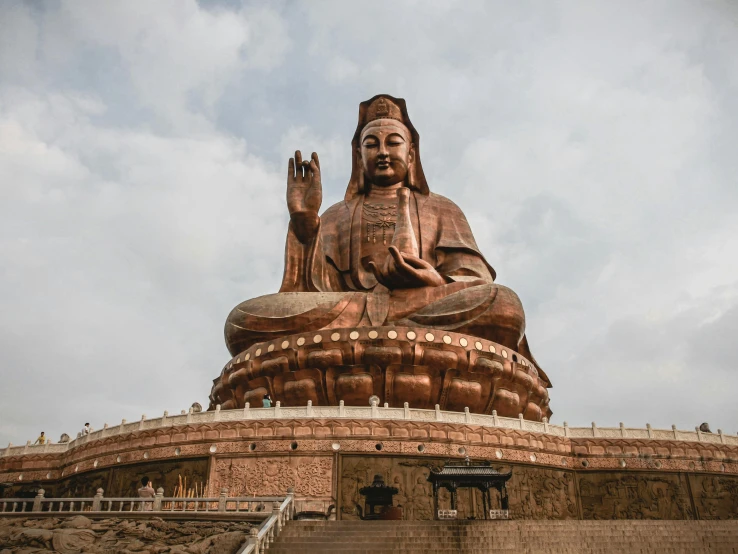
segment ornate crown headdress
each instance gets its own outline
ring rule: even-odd
[[[369,105],[366,114],[365,125],[372,121],[379,119],[393,119],[402,122],[404,125],[404,120],[401,108],[385,97],[380,97]]]

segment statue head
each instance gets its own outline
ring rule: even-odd
[[[429,193],[419,156],[419,136],[409,119],[404,100],[387,95],[378,95],[360,104],[358,125],[352,141],[352,173],[345,197],[347,201],[357,194],[365,194],[371,185],[383,187],[403,182],[410,188],[426,195]]]

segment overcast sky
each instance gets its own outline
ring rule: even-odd
[[[0,442],[24,443],[44,430],[55,442],[63,431],[75,435],[87,420],[95,428],[188,408],[194,400],[206,405],[212,382],[228,359],[222,328],[230,309],[242,300],[279,290],[288,215],[284,197],[287,160],[296,148],[320,153],[324,177],[324,209],[342,198],[350,171],[350,144],[360,102],[380,92],[404,97],[422,139],[421,155],[431,190],[451,198],[466,212],[480,248],[498,272],[498,282],[516,290],[526,307],[530,348],[553,381],[551,404],[555,423],[670,427],[691,428],[703,421],[732,434],[738,431],[738,182],[738,4],[732,1],[538,2],[411,1],[331,2],[196,2],[192,0],[27,2],[7,0],[0,5]]]

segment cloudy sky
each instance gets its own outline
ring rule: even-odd
[[[224,318],[239,301],[278,290],[288,216],[284,198],[287,160],[296,148],[320,153],[324,176],[324,209],[342,197],[350,170],[350,144],[359,102],[381,92],[406,98],[411,117],[422,138],[422,159],[431,189],[454,200],[466,212],[479,245],[505,285],[517,290],[526,308],[531,349],[552,380],[551,403],[556,423],[645,426],[692,428],[703,421],[732,434],[738,431],[738,218],[738,4],[731,1],[541,2],[408,1],[334,2],[57,1],[27,2],[8,0],[0,4],[0,443],[23,443],[43,430],[55,440],[90,421],[94,427],[182,410],[197,400],[205,405],[212,381],[228,358],[223,339]]]

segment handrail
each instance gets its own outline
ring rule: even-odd
[[[171,417],[165,412],[162,418],[147,419],[145,415],[136,423],[127,423],[125,419],[118,426],[108,426],[66,443],[31,445],[29,440],[24,446],[9,446],[0,450],[0,456],[20,456],[29,454],[64,453],[99,439],[131,433],[138,431],[222,421],[247,421],[273,419],[359,419],[458,423],[478,425],[483,427],[517,429],[556,436],[576,438],[628,438],[701,442],[738,445],[738,436],[723,433],[719,428],[716,433],[703,432],[697,426],[694,431],[678,430],[674,424],[670,430],[654,429],[648,424],[643,428],[628,428],[621,423],[618,427],[598,427],[594,422],[588,427],[569,427],[565,421],[562,425],[551,424],[545,418],[540,422],[524,420],[522,414],[516,418],[498,416],[495,410],[491,415],[471,413],[468,408],[461,412],[443,411],[438,404],[434,410],[410,408],[407,402],[402,408],[383,406],[345,406],[342,400],[338,406],[315,406],[309,401],[305,407],[282,407],[278,401],[272,408],[251,408],[247,402],[245,409],[221,410],[219,405],[214,411],[202,412],[192,412]]]
[[[40,489],[34,498],[8,498],[0,499],[0,514],[34,512],[57,513],[81,513],[85,512],[104,513],[123,513],[139,511],[148,511],[160,513],[198,513],[196,512],[260,515],[270,513],[262,509],[269,504],[278,505],[281,512],[289,508],[290,514],[293,514],[292,501],[294,494],[290,491],[286,497],[262,496],[227,497],[227,489],[222,489],[219,497],[189,498],[163,496],[163,488],[159,488],[153,498],[131,497],[103,497],[103,489],[98,489],[95,497],[63,498],[46,498],[44,489]]]
[[[290,488],[286,497],[282,502],[277,501],[273,502],[271,515],[266,519],[262,523],[258,530],[253,528],[248,540],[237,554],[265,554],[270,545],[274,542],[285,524],[294,517],[294,490]]]

